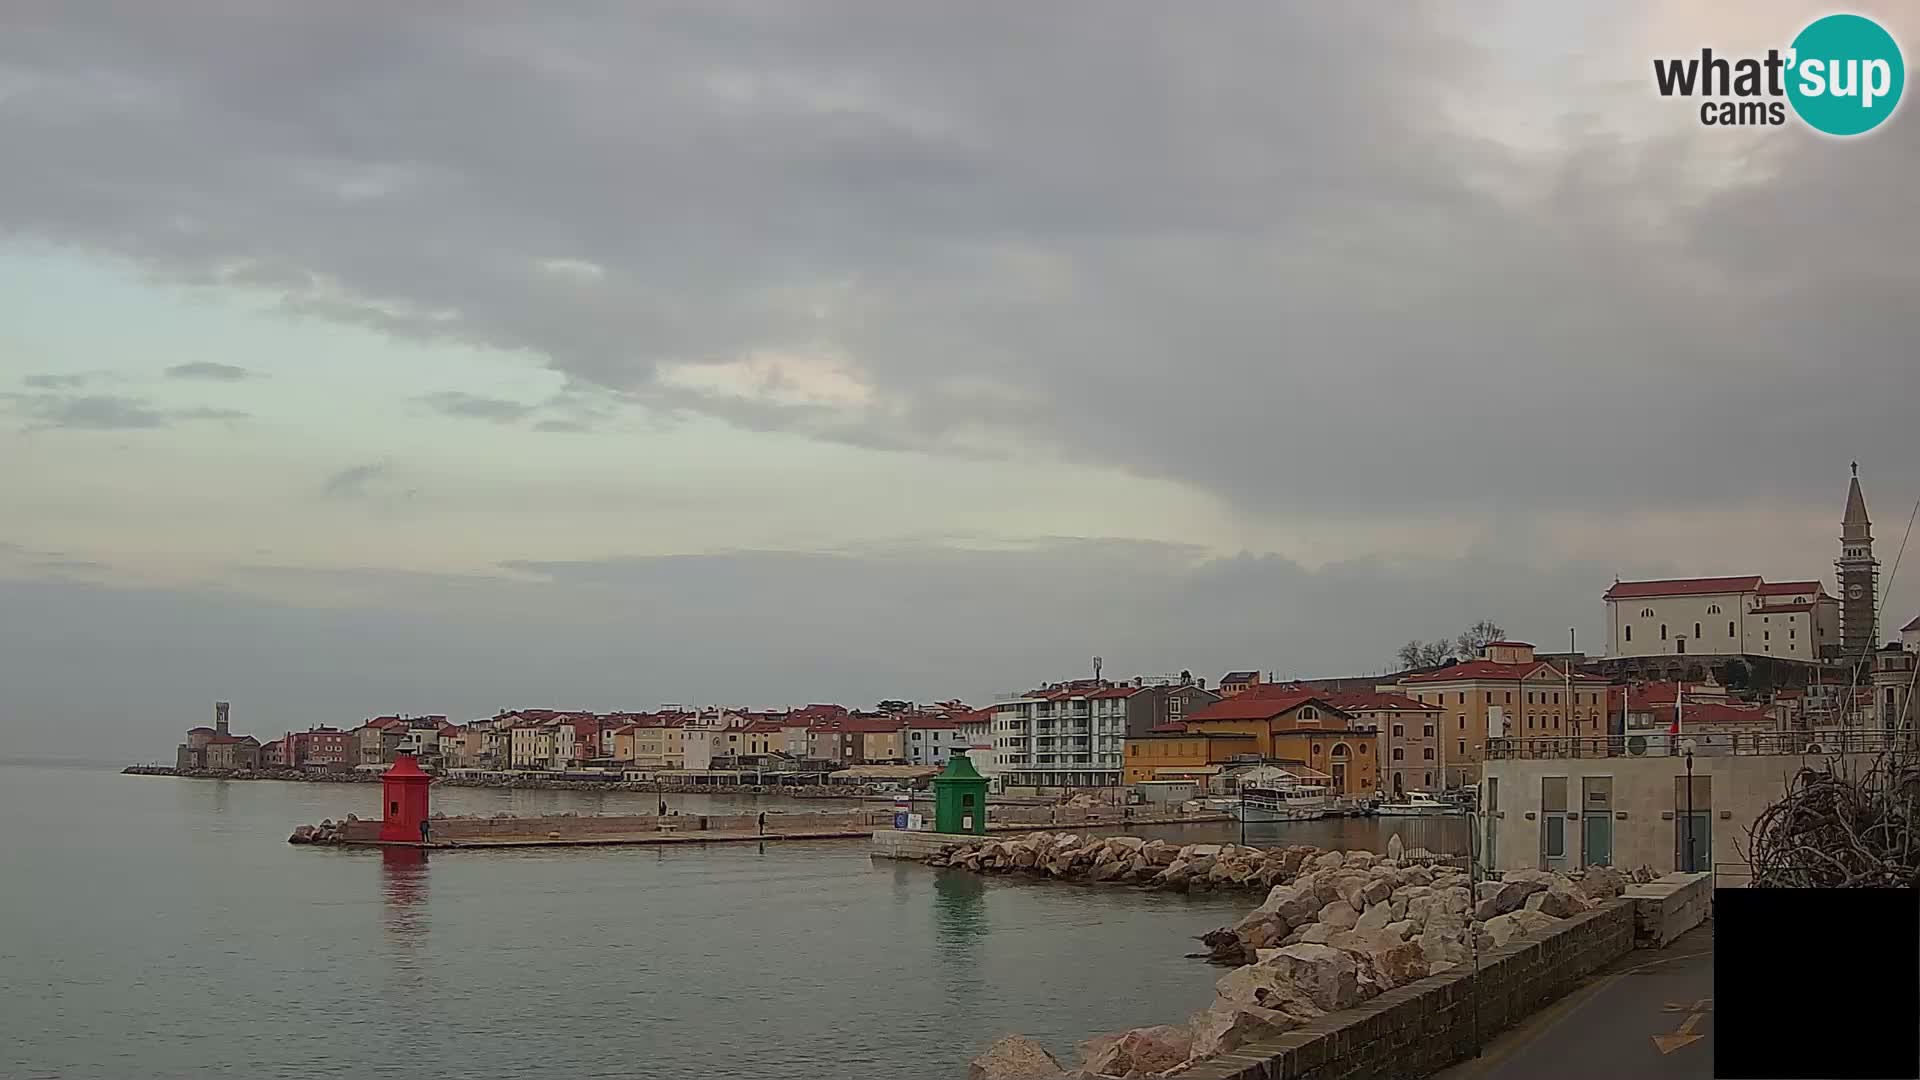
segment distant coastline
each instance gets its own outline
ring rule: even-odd
[[[678,781],[613,781],[522,775],[490,776],[436,776],[434,782],[438,786],[528,790],[599,791],[611,792],[697,794],[763,794],[816,799],[859,799],[886,795],[873,785],[802,786],[771,784],[690,784]],[[315,771],[292,769],[236,770],[183,769],[154,765],[129,765],[120,770],[123,774],[218,780],[251,781],[261,780],[312,783],[378,783],[382,778],[379,772],[355,770]]]

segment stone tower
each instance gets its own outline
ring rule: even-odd
[[[1876,642],[1876,614],[1878,561],[1873,557],[1871,523],[1858,479],[1856,461],[1854,465],[1843,519],[1842,554],[1836,565],[1841,611],[1841,647],[1844,659],[1856,662],[1871,654]]]

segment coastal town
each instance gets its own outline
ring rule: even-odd
[[[1108,678],[1096,656],[1089,676],[1060,679],[977,708],[958,699],[756,708],[666,706],[628,713],[525,707],[458,722],[444,715],[381,715],[350,726],[318,726],[269,738],[234,733],[229,703],[216,703],[214,725],[191,728],[169,771],[186,775],[370,780],[404,756],[447,781],[512,786],[607,784],[684,791],[742,786],[784,791],[919,788],[961,754],[997,797],[1232,809],[1250,793],[1314,792],[1329,811],[1385,805],[1480,808],[1490,858],[1571,866],[1622,861],[1688,868],[1737,862],[1734,840],[1807,753],[1876,753],[1910,734],[1920,618],[1882,641],[1871,523],[1857,473],[1847,487],[1836,593],[1815,578],[1775,581],[1754,575],[1612,582],[1598,598],[1606,610],[1607,648],[1592,655],[1510,639],[1486,620],[1451,640],[1403,647],[1406,669],[1381,677],[1295,678],[1249,666],[1211,679],[1190,673]],[[1681,757],[1688,775],[1682,789],[1672,786]]]

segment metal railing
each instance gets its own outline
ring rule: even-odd
[[[1664,733],[1590,737],[1556,737],[1512,736],[1487,739],[1486,756],[1487,760],[1631,757],[1682,757],[1686,742],[1693,742],[1696,756],[1825,756],[1838,754],[1877,753],[1912,747],[1912,739],[1904,733],[1860,729],[1805,732],[1755,732],[1733,733],[1690,732],[1675,736]]]

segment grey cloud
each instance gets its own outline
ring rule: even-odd
[[[99,19],[62,5],[14,19],[0,61],[22,74],[0,128],[18,166],[0,176],[0,226],[132,258],[162,276],[280,290],[288,309],[413,337],[528,351],[576,380],[660,405],[875,447],[952,450],[963,428],[987,427],[999,452],[1109,463],[1215,490],[1246,511],[1431,513],[1604,504],[1701,505],[1751,489],[1728,476],[1761,476],[1772,491],[1823,500],[1845,459],[1903,461],[1908,401],[1920,399],[1918,270],[1902,255],[1920,245],[1910,190],[1920,126],[1907,114],[1873,137],[1842,144],[1792,129],[1757,133],[1743,170],[1709,181],[1733,140],[1696,129],[1632,141],[1609,132],[1664,125],[1675,105],[1652,94],[1631,31],[1652,7],[1611,6],[1565,57],[1600,72],[1517,150],[1490,136],[1515,103],[1550,104],[1458,28],[1500,21],[1502,10],[1236,4],[1205,18],[1143,3],[892,9],[862,3],[673,5],[444,20],[382,8],[281,3],[244,21],[186,2]],[[782,406],[663,385],[661,366],[754,354],[844,356],[880,407]],[[992,408],[951,389],[954,374],[1013,391]]]
[[[203,407],[163,410],[144,398],[116,395],[42,393],[38,394],[0,394],[0,404],[27,421],[29,429],[59,429],[105,431],[146,430],[169,427],[177,422],[232,420],[247,419],[249,414],[237,410]]]
[[[22,378],[22,384],[30,388],[49,390],[60,390],[75,389],[85,385],[89,377],[82,374],[30,374]]]
[[[521,420],[534,412],[534,407],[503,399],[475,395],[454,391],[447,391],[424,396],[420,400],[430,408],[449,416],[505,423]]]
[[[358,498],[367,494],[369,485],[386,474],[390,468],[384,461],[347,467],[331,474],[322,485],[322,494],[329,498],[344,499]]]
[[[254,373],[242,367],[222,363],[202,361],[175,365],[166,369],[165,373],[168,378],[177,379],[228,382],[238,382],[254,377]]]

